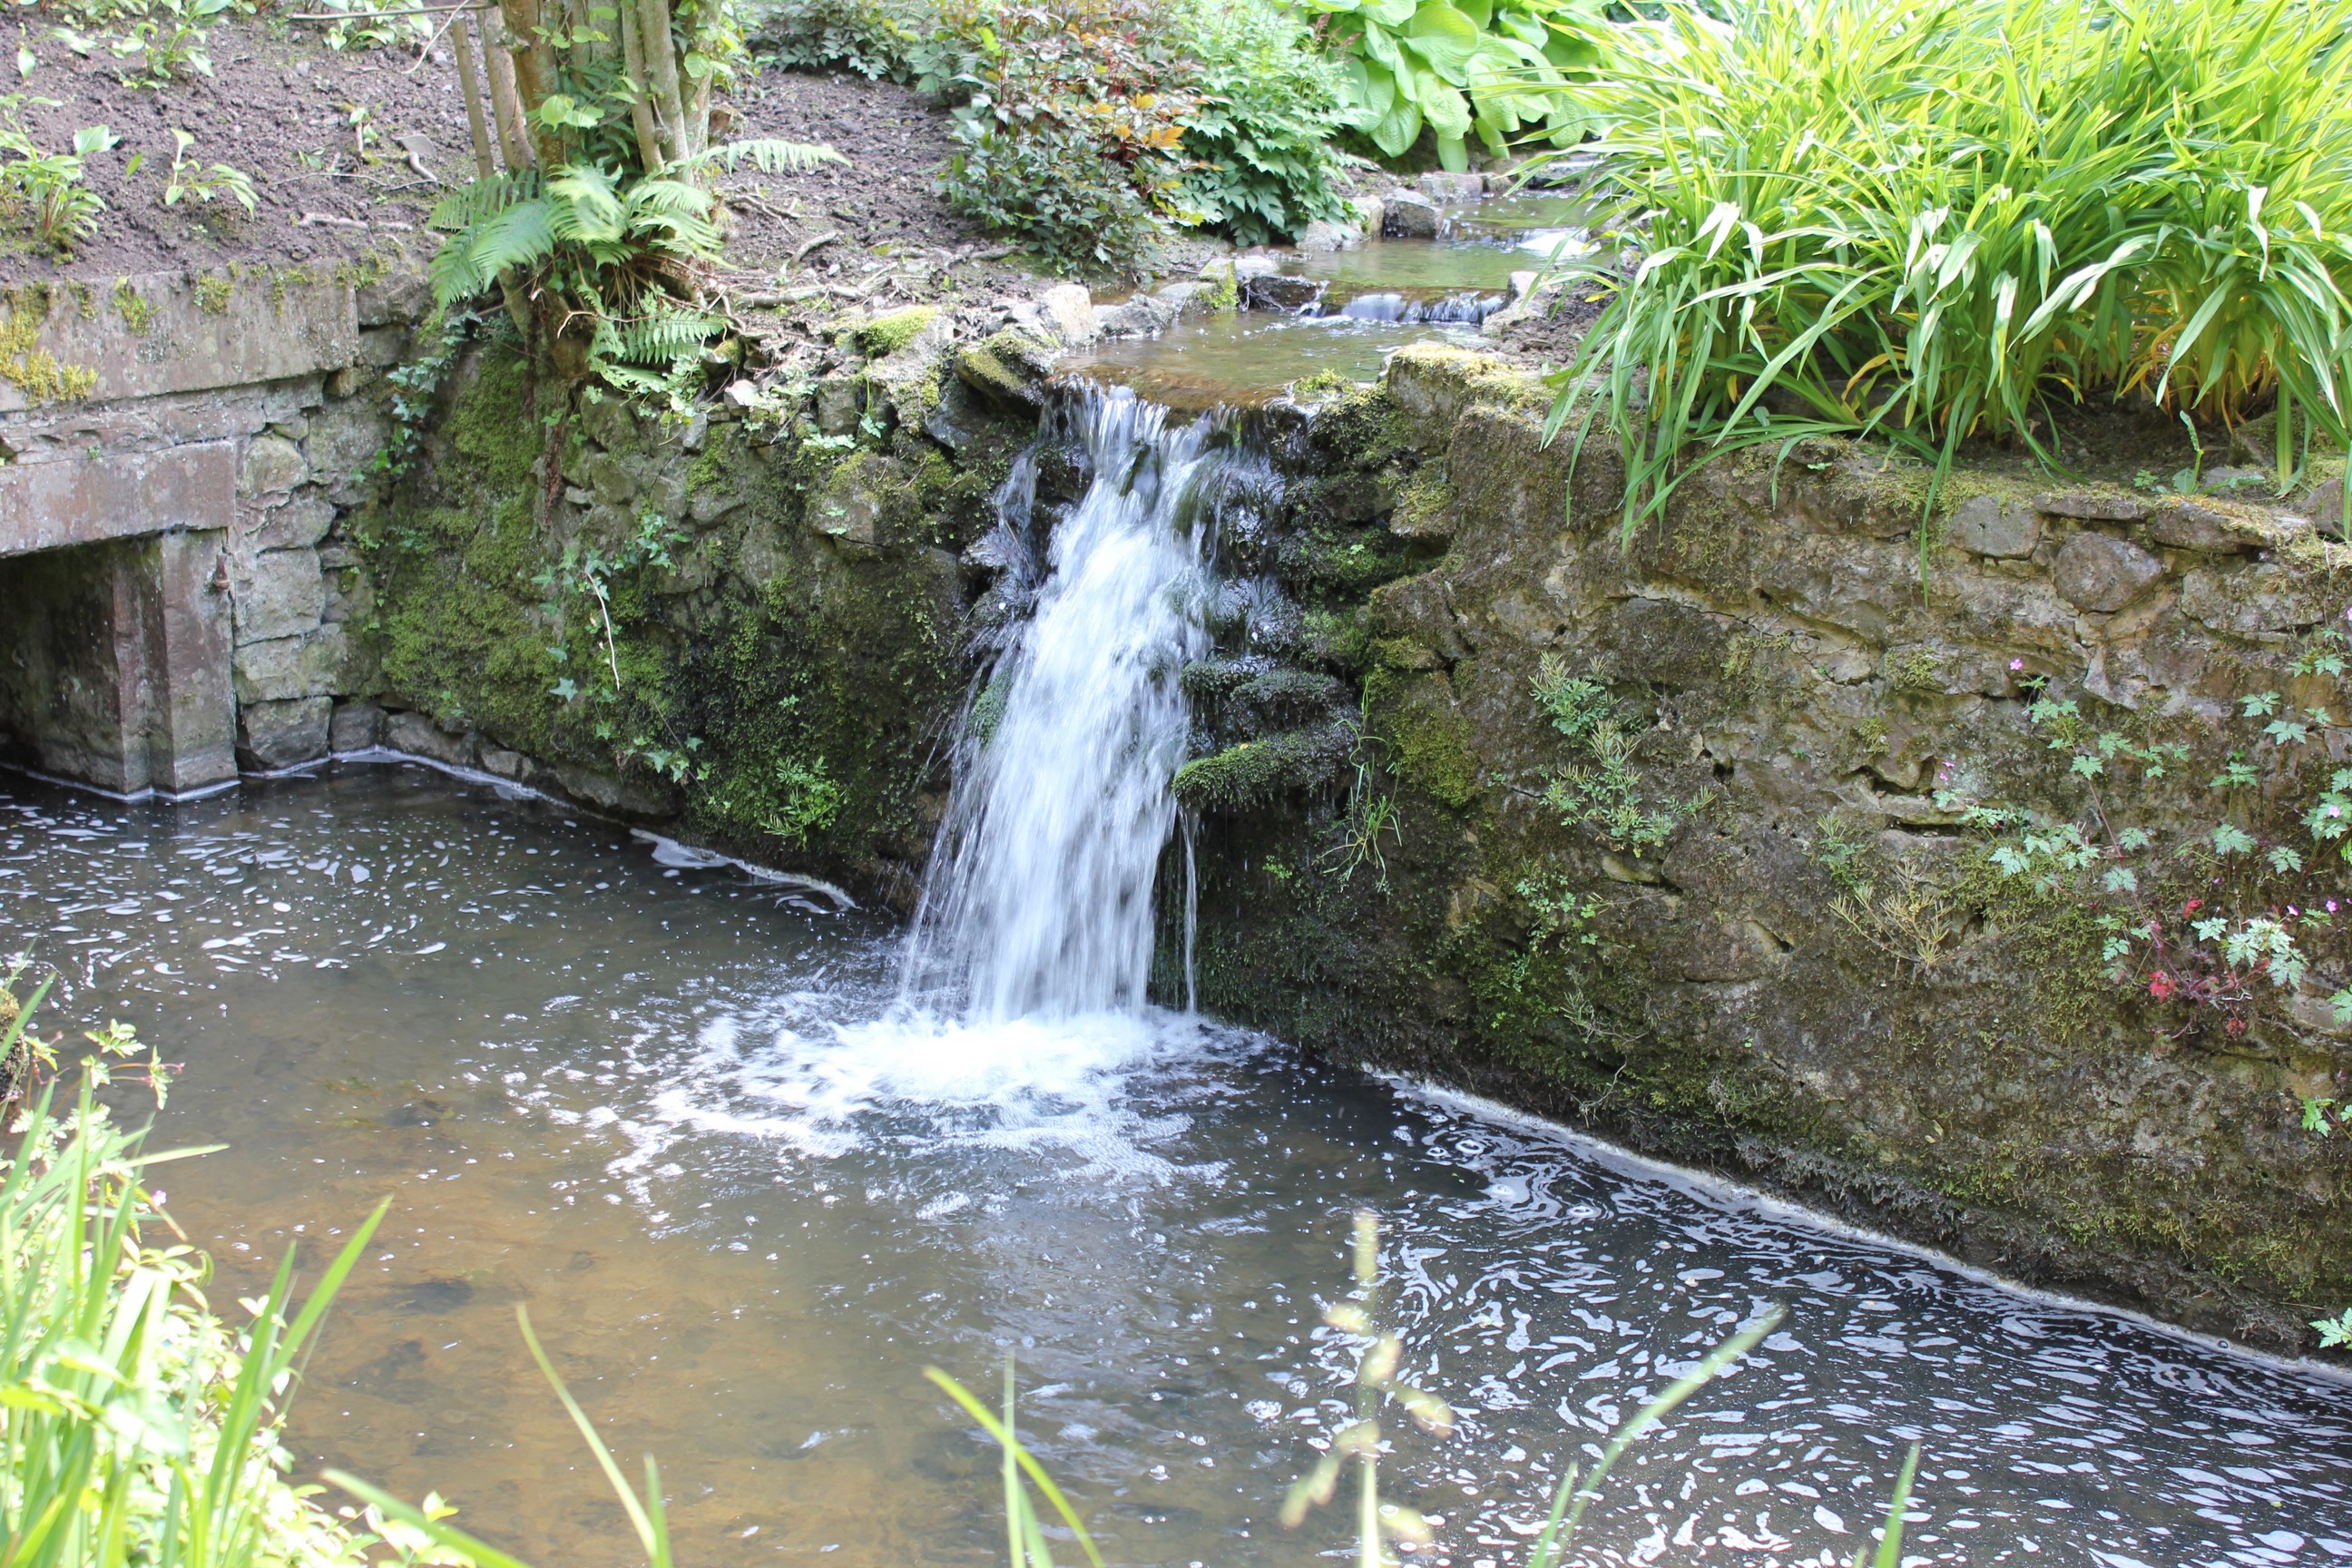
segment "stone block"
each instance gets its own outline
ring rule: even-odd
[[[2189,498],[2158,504],[2147,522],[2147,536],[2156,542],[2173,548],[2215,554],[2249,553],[2282,548],[2310,528],[2305,521],[2245,502],[2208,498]]]
[[[302,635],[240,645],[235,651],[234,674],[236,696],[240,704],[333,695],[349,653],[348,637],[342,625],[327,625]]]
[[[428,274],[420,255],[404,250],[395,253],[373,279],[355,289],[354,316],[361,328],[377,328],[395,324],[405,326],[422,320],[432,309],[433,296]]]
[[[176,530],[227,530],[234,517],[238,461],[232,442],[217,440],[93,459],[15,463],[0,469],[0,556]]]
[[[326,588],[316,549],[292,549],[233,553],[230,558],[230,592],[235,609],[236,641],[240,645],[293,637],[319,626],[326,603]]]
[[[330,499],[340,505],[353,505],[366,496],[369,472],[391,437],[390,424],[382,413],[365,402],[353,401],[335,405],[315,418],[306,448],[311,470]]]
[[[2032,509],[1988,495],[1979,495],[1964,501],[1954,510],[1948,523],[1947,537],[1954,546],[1978,555],[1995,558],[2019,558],[2031,556],[2038,546],[2043,531],[2041,515]]]
[[[1354,209],[1360,227],[1364,235],[1379,235],[1383,233],[1386,205],[1382,197],[1368,195],[1360,195],[1348,198],[1348,205]]]
[[[1104,336],[1115,338],[1147,337],[1156,335],[1176,321],[1183,301],[1201,290],[1198,284],[1175,285],[1159,294],[1138,295],[1097,313]],[[1179,289],[1187,291],[1174,300],[1164,296]]]
[[[1080,347],[1097,341],[1102,335],[1088,289],[1076,283],[1061,283],[1045,289],[1036,302],[1042,321],[1064,347]]]
[[[2329,618],[2341,600],[2328,596],[2326,581],[2276,563],[2255,563],[2238,566],[2212,565],[2197,567],[2183,579],[2180,604],[2182,614],[2211,629],[2249,637],[2298,630]]]
[[[1438,172],[1424,173],[1418,178],[1417,188],[1422,195],[1435,203],[1459,203],[1477,200],[1485,195],[1485,177],[1479,174]]]
[[[328,755],[332,700],[323,696],[241,704],[238,710],[237,757],[247,769],[269,771],[319,760]]]
[[[423,712],[405,711],[388,714],[384,725],[384,744],[394,751],[457,767],[472,767],[476,761],[476,741],[470,732],[450,733]]]
[[[330,749],[333,753],[342,754],[370,750],[382,744],[385,717],[383,710],[373,702],[355,700],[336,703],[332,711],[330,729]]]
[[[2162,574],[2162,565],[2150,552],[2129,542],[2101,533],[2085,531],[2074,534],[2060,549],[2053,565],[2053,584],[2066,601],[2087,612],[2108,613],[2120,610]]]
[[[332,529],[337,509],[321,495],[311,492],[291,497],[276,505],[240,509],[238,533],[240,543],[247,549],[260,551],[308,548],[319,544]]]
[[[497,747],[483,747],[479,759],[482,769],[495,776],[513,781],[520,781],[529,767],[529,760],[516,751]]]
[[[2034,499],[2033,508],[2045,515],[2103,521],[2137,521],[2146,518],[2150,508],[2147,500],[2121,490],[2086,488],[2045,493]]]

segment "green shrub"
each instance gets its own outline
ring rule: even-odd
[[[1307,27],[1275,0],[1195,0],[1177,15],[1179,44],[1195,64],[1200,103],[1183,127],[1183,150],[1197,164],[1184,182],[1189,204],[1244,245],[1290,241],[1312,220],[1339,218],[1348,209],[1335,188],[1341,160],[1330,139],[1348,122],[1337,68],[1315,49]]]
[[[1622,243],[1572,267],[1609,290],[1609,301],[1560,386],[1552,429],[1597,402],[1617,424],[1628,459],[1627,525],[1664,501],[1689,447],[1779,443],[1807,433],[1882,432],[1944,468],[1963,437],[2004,437],[2055,460],[2049,432],[2058,405],[2132,393],[2225,425],[2275,401],[2280,466],[2293,468],[2311,427],[2341,444],[2352,372],[2352,0],[1753,0],[1724,26],[1675,8],[1656,46],[1634,52],[1596,100],[1612,127],[1598,146],[1601,187],[1622,199]]]
[[[961,8],[947,22],[971,52],[954,86],[968,96],[953,131],[960,149],[950,161],[942,185],[951,206],[1022,238],[1053,263],[1088,271],[1139,275],[1152,262],[1170,226],[1198,217],[1185,203],[1183,126],[1195,104],[1170,44],[1168,17],[1152,0],[1037,0],[990,9]]]
[[[868,79],[907,81],[918,75],[918,52],[925,37],[938,26],[937,15],[916,0],[784,0],[763,14],[756,27],[754,40],[774,64],[791,69],[847,69]]]
[[[1561,147],[1582,141],[1592,122],[1582,85],[1590,81],[1615,32],[1606,21],[1603,0],[1321,0],[1307,2],[1328,17],[1326,37],[1344,60],[1341,86],[1351,125],[1390,158],[1402,157],[1428,131],[1445,168],[1459,171],[1468,167],[1467,138],[1475,132],[1490,153],[1500,158],[1512,142],[1538,138]]]

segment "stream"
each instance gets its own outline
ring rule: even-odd
[[[216,1306],[257,1290],[289,1245],[316,1264],[386,1194],[392,1214],[337,1306],[289,1430],[299,1471],[346,1467],[412,1498],[438,1489],[467,1527],[549,1568],[615,1568],[635,1559],[622,1515],[519,1339],[521,1305],[625,1467],[659,1458],[681,1563],[1001,1563],[996,1453],[922,1376],[934,1364],[988,1394],[1013,1358],[1025,1436],[1083,1510],[1113,1563],[1197,1568],[1348,1560],[1345,1509],[1283,1529],[1280,1499],[1349,1419],[1350,1343],[1319,1326],[1320,1303],[1345,1289],[1349,1214],[1377,1212],[1407,1374],[1460,1412],[1452,1437],[1398,1432],[1383,1486],[1432,1520],[1436,1568],[1523,1564],[1557,1479],[1711,1346],[1777,1305],[1780,1330],[1627,1455],[1578,1545],[1583,1563],[1848,1563],[1872,1537],[1909,1444],[1922,1448],[1905,1561],[2171,1567],[2352,1560],[2352,1384],[2082,1305],[2037,1296],[1486,1104],[1298,1056],[1273,1039],[1148,1003],[1154,872],[1176,820],[1166,785],[1186,746],[1174,670],[1205,647],[1218,502],[1238,457],[1130,392],[1066,405],[1093,488],[1048,519],[1015,474],[998,501],[1028,613],[989,655],[1002,701],[959,742],[956,795],[912,932],[831,892],[592,819],[515,789],[377,754],[176,806],[122,805],[0,774],[0,931],[59,973],[53,1026],[129,1021],[185,1071],[156,1121],[157,1145],[225,1144],[163,1173],[173,1215],[217,1260]],[[1498,288],[1558,211],[1498,204],[1460,245],[1333,263],[1331,302]],[[1232,318],[1198,332],[1279,333],[1328,357],[1379,355],[1399,334],[1458,331],[1381,311]],[[1199,345],[1176,333],[1115,360],[1180,368]]]

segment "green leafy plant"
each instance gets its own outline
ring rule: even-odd
[[[26,132],[20,119],[22,95],[0,95],[0,217],[23,222],[37,243],[63,255],[95,231],[98,215],[105,210],[105,202],[84,184],[86,160],[120,143],[105,124],[77,130],[72,153],[44,153]],[[55,100],[35,100],[52,107]]]
[[[320,0],[311,10],[335,16],[321,26],[320,40],[331,50],[341,52],[399,45],[422,48],[438,36],[432,9],[419,0]]]
[[[1706,451],[1829,433],[1884,436],[1943,471],[1968,437],[2009,439],[2055,463],[2054,416],[2077,400],[2143,396],[2222,425],[2274,403],[2279,469],[2294,472],[2314,431],[2344,444],[2352,357],[2352,0],[1765,0],[1717,22],[1696,7],[1670,8],[1654,41],[1627,49],[1593,100],[1610,129],[1597,145],[1598,187],[1619,204],[1614,243],[1569,266],[1571,283],[1607,303],[1557,385],[1550,430],[1607,412],[1628,463],[1624,525],[1653,513]]]
[[[1561,815],[1564,826],[1589,826],[1612,845],[1638,853],[1662,846],[1679,825],[1704,807],[1709,797],[1705,793],[1683,802],[1656,799],[1635,768],[1636,754],[1654,730],[1632,725],[1606,687],[1591,679],[1571,675],[1558,655],[1546,655],[1532,683],[1533,693],[1555,729],[1570,742],[1572,758],[1554,772],[1541,798]]]
[[[209,51],[209,28],[232,9],[233,0],[146,0],[135,20],[110,41],[110,51],[120,58],[138,58],[140,65],[123,79],[128,86],[161,89],[194,76],[212,77],[213,69]]]
[[[1196,103],[1168,43],[1167,18],[1155,0],[1024,0],[991,10],[964,5],[949,14],[947,25],[970,49],[953,85],[967,97],[952,129],[958,145],[941,181],[951,207],[1020,237],[1053,263],[1088,271],[1136,274],[1154,258],[1171,225],[1195,221],[1200,215],[1187,205],[1183,128]]]
[[[174,127],[172,132],[175,145],[173,157],[161,201],[168,209],[184,202],[207,206],[225,195],[237,204],[249,216],[255,212],[257,201],[250,176],[230,164],[216,163],[203,167],[186,155],[194,142],[193,134]]]
[[[1566,147],[1582,140],[1593,126],[1585,90],[1613,37],[1602,0],[1307,0],[1309,8],[1328,17],[1326,37],[1343,60],[1341,85],[1352,124],[1389,158],[1403,157],[1428,131],[1444,168],[1459,171],[1468,167],[1468,138],[1475,133],[1490,154],[1500,157],[1515,141],[1532,138]]]
[[[1194,166],[1184,180],[1185,203],[1244,245],[1287,242],[1314,219],[1339,219],[1349,210],[1336,191],[1341,159],[1331,139],[1347,120],[1338,69],[1315,48],[1310,29],[1277,0],[1192,0],[1176,11],[1178,45],[1192,62],[1198,102],[1182,124],[1182,149]]]
[[[872,79],[912,80],[919,74],[925,42],[938,26],[937,13],[913,0],[787,0],[764,11],[754,41],[775,65],[793,69],[843,68]]]

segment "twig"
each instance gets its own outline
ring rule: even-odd
[[[320,226],[351,229],[380,229],[403,232],[415,232],[414,225],[390,220],[364,220],[304,211],[297,220],[297,227]]]
[[[803,242],[791,255],[790,263],[796,266],[815,250],[841,239],[840,230],[830,230]]]

